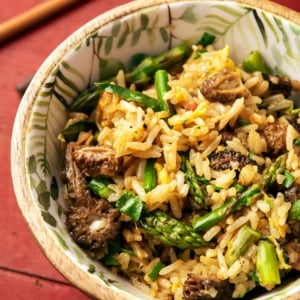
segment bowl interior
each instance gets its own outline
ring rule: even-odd
[[[14,135],[20,147],[24,146],[24,157],[19,158],[26,162],[26,173],[21,182],[14,175],[15,186],[26,183],[25,191],[29,194],[26,206],[30,204],[31,214],[24,207],[24,198],[17,191],[18,201],[23,212],[31,227],[35,228],[32,223],[38,222],[53,242],[51,247],[59,248],[61,253],[81,272],[88,274],[88,279],[103,287],[107,287],[127,299],[147,299],[148,296],[137,290],[126,281],[114,275],[100,264],[89,258],[71,239],[66,229],[64,212],[66,208],[60,176],[63,160],[62,150],[57,138],[66,121],[68,105],[78,94],[96,81],[109,77],[121,68],[128,69],[134,56],[141,53],[149,55],[157,54],[183,42],[191,45],[198,42],[203,33],[207,32],[216,36],[216,48],[229,44],[231,55],[238,63],[251,51],[259,49],[269,65],[277,74],[284,74],[292,78],[297,78],[300,68],[300,18],[298,23],[286,20],[275,14],[243,4],[230,1],[172,1],[162,4],[158,1],[151,1],[142,4],[138,1],[108,13],[93,20],[75,33],[50,56],[38,72],[22,101],[20,111],[27,112],[27,117],[18,112]],[[290,295],[300,290],[299,279],[280,292],[280,295]],[[84,289],[69,271],[53,262],[60,271],[75,284]],[[51,256],[49,246],[41,238],[38,232],[33,231],[45,251],[46,255]],[[268,300],[277,293],[276,291],[261,297]],[[20,126],[26,128],[26,137],[21,136]],[[103,290],[93,295],[99,299],[103,294]],[[108,300],[116,295],[104,293]]]

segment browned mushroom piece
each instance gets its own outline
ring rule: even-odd
[[[88,171],[93,170],[93,166],[88,159],[90,157],[93,164],[95,162],[95,156],[85,153],[93,153],[93,151],[88,151],[83,153],[79,151],[91,147],[80,146],[75,143],[68,143],[66,150],[66,160],[65,179],[68,190],[68,194],[72,201],[72,203],[66,214],[66,224],[67,228],[75,242],[83,248],[89,251],[91,255],[102,250],[119,234],[120,224],[120,212],[111,205],[108,201],[101,199],[95,199],[89,190],[87,184],[86,174],[83,174],[82,169],[89,174],[84,168],[85,164]],[[100,161],[100,171],[105,174],[112,173],[111,168],[105,169],[110,158],[99,158],[96,154],[96,158]],[[109,157],[106,151],[104,157]]]
[[[74,150],[73,154],[73,158],[78,167],[81,171],[84,176],[91,177],[103,176],[108,177],[112,177],[116,175],[120,168],[121,163],[121,159],[115,158],[115,152],[112,148],[105,146],[82,146]]]
[[[73,158],[73,154],[75,150],[79,147],[76,143],[72,142],[67,145],[65,153],[65,169],[63,173],[63,179],[66,183],[67,188],[68,192],[68,197],[74,202],[81,201],[84,199],[90,198],[91,194],[88,188],[86,179],[80,170]]]
[[[227,149],[227,150],[212,153],[210,156],[210,167],[215,170],[237,169],[241,169],[248,164],[255,165],[256,163],[255,161],[237,151]]]
[[[287,98],[291,96],[291,93],[293,89],[293,85],[292,81],[288,78],[284,76],[279,76],[269,75],[263,74],[264,79],[268,81],[269,83],[268,94],[270,95],[279,94],[279,93],[283,94],[285,98]]]
[[[233,285],[226,281],[221,280],[217,278],[208,278],[193,274],[189,274],[187,278],[184,283],[183,290],[183,299],[186,300],[227,300],[232,299]],[[212,295],[210,290],[214,290],[217,294]]]
[[[248,89],[242,84],[240,73],[232,71],[227,69],[223,69],[223,70],[213,75],[209,78],[203,81],[202,85],[200,86],[200,90],[202,94],[207,100],[212,101],[218,101],[222,103],[232,102],[238,98],[243,97],[248,97],[249,93]]]
[[[283,153],[286,149],[286,135],[287,125],[281,122],[277,121],[273,123],[269,123],[263,128],[262,132],[262,136],[265,138],[267,145],[267,150],[269,154],[276,155]]]
[[[299,271],[300,271],[300,244],[297,240],[293,240],[295,241],[292,241],[283,246],[286,253],[288,257],[288,262],[291,266],[291,268],[296,270]]]
[[[117,209],[113,208],[111,204],[104,200],[100,200],[98,201],[90,202],[88,206],[80,206],[72,205],[66,215],[66,225],[73,239],[83,248],[91,252],[102,250],[118,235],[120,227],[120,213]]]

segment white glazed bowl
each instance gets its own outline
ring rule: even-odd
[[[142,293],[125,280],[114,275],[103,266],[90,258],[75,244],[66,230],[64,212],[65,206],[60,175],[62,168],[62,155],[57,137],[66,122],[66,108],[73,98],[93,82],[122,66],[126,66],[131,57],[136,53],[157,54],[184,41],[190,44],[197,42],[205,30],[217,36],[216,46],[221,47],[228,43],[234,59],[239,62],[252,50],[259,49],[267,59],[267,63],[278,72],[285,74],[294,79],[299,78],[300,62],[300,16],[295,12],[265,0],[215,1],[202,1],[148,0],[146,1],[135,1],[112,10],[93,19],[69,37],[47,58],[34,77],[21,102],[14,125],[12,141],[12,177],[19,206],[29,226],[45,254],[56,268],[73,284],[96,299],[146,299],[150,297]],[[295,279],[293,282],[277,291],[262,296],[258,299],[281,299],[290,295],[293,299],[300,299],[300,279]]]

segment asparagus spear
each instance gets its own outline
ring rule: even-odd
[[[100,93],[106,91],[113,94],[120,96],[123,99],[129,102],[133,101],[134,102],[138,103],[143,106],[152,108],[155,111],[160,111],[165,109],[165,103],[138,91],[122,87],[117,85],[106,83],[95,83],[95,85]]]
[[[217,208],[209,212],[202,216],[196,217],[192,220],[193,229],[198,232],[206,230],[217,224],[228,216],[228,215],[241,209],[242,207],[251,205],[256,198],[260,195],[260,188],[258,184],[253,184],[240,195],[236,198],[231,198],[224,203],[224,204]]]
[[[126,77],[126,81],[130,83],[143,84],[148,82],[152,79],[155,72],[159,69],[167,69],[172,66],[188,58],[192,51],[190,47],[183,43],[157,56],[152,56],[154,57],[149,56],[142,60],[140,64],[131,72],[125,75]]]
[[[146,192],[148,192],[155,188],[157,179],[156,170],[154,166],[155,162],[155,159],[148,159],[146,165],[143,180],[143,185]]]
[[[192,227],[172,217],[165,212],[158,210],[150,213],[141,220],[141,225],[145,231],[154,236],[158,240],[162,243],[170,246],[174,246],[181,249],[194,248],[202,247],[208,244],[203,240],[202,236],[195,232]]]
[[[164,110],[169,111],[171,115],[173,115],[175,111],[174,108],[170,102],[166,102],[164,99],[165,94],[169,91],[170,88],[168,84],[168,75],[167,71],[163,69],[160,69],[156,71],[154,75],[154,81],[157,93],[157,97],[160,102],[161,102],[164,109]]]
[[[299,199],[295,201],[292,206],[289,212],[289,219],[291,220],[300,221],[300,199]]]
[[[259,284],[269,290],[273,288],[276,284],[280,284],[281,282],[279,270],[279,265],[278,260],[276,254],[276,250],[274,245],[268,241],[264,240],[261,240],[258,245],[257,258],[256,264],[257,274],[259,280]]]
[[[197,179],[197,175],[194,170],[190,163],[189,159],[184,155],[182,157],[182,167],[185,174],[190,187],[189,192],[189,193],[192,198],[200,207],[205,208],[206,206],[205,202],[206,192],[205,187],[203,184],[199,184],[199,183]]]
[[[275,182],[278,175],[279,174],[283,173],[285,169],[287,157],[287,154],[282,154],[276,158],[275,162],[273,163],[266,169],[265,170],[262,175],[261,185],[265,190],[269,189],[271,185]]]
[[[126,83],[144,84],[148,82],[152,79],[154,74],[156,70],[161,69],[167,69],[175,64],[183,61],[189,56],[191,52],[191,48],[184,44],[181,44],[159,55],[152,57],[148,56],[142,60],[140,64],[131,72],[125,74]],[[71,103],[69,107],[69,111],[73,111],[90,112],[94,109],[99,99],[101,92],[96,86],[93,86],[88,89],[82,93]],[[103,82],[109,83],[115,79],[111,78],[109,81],[107,80]]]
[[[270,69],[267,65],[262,56],[260,52],[256,50],[257,51],[252,51],[249,55],[245,57],[242,63],[243,69],[248,72],[251,72],[260,71],[265,74],[271,74]]]
[[[228,266],[230,266],[241,256],[246,253],[250,246],[261,238],[261,234],[253,229],[246,225],[243,225],[245,226],[241,227],[235,237],[229,242],[225,256],[225,259]]]
[[[260,184],[254,184],[249,187],[240,195],[234,200],[230,199],[217,209],[213,210],[202,216],[194,218],[192,222],[194,230],[198,232],[204,230],[208,229],[219,222],[230,214],[235,212],[241,209],[246,206],[250,206],[257,198],[261,193],[261,191],[265,189],[267,190],[276,180],[277,175],[285,171],[286,158],[287,158],[286,154],[283,154],[276,159],[263,173],[262,178]]]

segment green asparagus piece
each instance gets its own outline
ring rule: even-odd
[[[78,95],[70,105],[68,109],[71,112],[81,112],[90,113],[96,106],[99,100],[100,94],[100,93],[94,85],[89,88]]]
[[[200,44],[206,47],[207,46],[213,44],[214,40],[215,42],[216,36],[211,34],[207,32],[204,32],[199,42],[199,44]]]
[[[196,232],[204,231],[219,223],[221,221],[232,212],[232,208],[235,202],[234,198],[229,199],[229,200],[219,207],[209,212],[204,215],[199,217],[195,217],[192,221],[192,223],[193,227]]]
[[[265,240],[261,240],[258,245],[257,258],[256,265],[257,275],[259,280],[259,284],[269,290],[273,288],[276,285],[281,283],[278,260],[277,258],[275,246],[270,242]]]
[[[241,209],[242,207],[251,205],[256,198],[260,195],[260,188],[258,184],[253,184],[241,194],[236,198],[231,198],[224,203],[224,204],[217,208],[209,212],[202,216],[196,217],[192,220],[192,224],[195,231],[197,232],[206,230],[217,224],[224,219],[229,215],[234,212]]]
[[[157,181],[157,177],[156,170],[154,166],[155,162],[155,159],[148,159],[146,165],[143,180],[143,185],[146,192],[148,192],[155,188]]]
[[[299,199],[295,201],[292,206],[289,212],[289,219],[297,221],[300,221],[300,199]]]
[[[58,137],[59,140],[63,142],[67,142],[68,143],[72,141],[76,141],[80,132],[85,131],[96,131],[97,127],[94,121],[89,118],[80,118],[78,119],[74,118],[76,119],[71,119],[66,125],[64,129],[61,132]]]
[[[107,178],[102,178],[98,177],[90,180],[89,184],[88,182],[88,187],[97,195],[101,198],[104,199],[108,199],[108,197],[114,192],[107,186],[111,183],[110,182]]]
[[[249,55],[245,57],[242,63],[243,69],[248,72],[251,72],[260,71],[265,74],[269,74],[271,73],[269,68],[263,58],[260,52],[256,50],[257,51],[252,51]]]
[[[235,237],[229,242],[225,256],[226,264],[230,267],[240,256],[244,255],[251,245],[258,241],[261,237],[261,234],[250,227],[246,225],[242,226],[244,227],[241,227]]]
[[[161,69],[167,69],[172,66],[187,59],[191,52],[191,48],[185,44],[181,44],[157,56],[152,56],[154,57],[149,56],[142,60],[140,64],[131,72],[125,75],[126,81],[130,83],[143,84],[149,82],[153,77],[156,70]]]
[[[260,184],[254,184],[249,187],[241,194],[234,200],[230,199],[217,209],[213,210],[208,213],[204,215],[199,217],[195,217],[192,222],[195,231],[201,231],[206,230],[215,225],[230,214],[235,212],[241,209],[246,206],[250,206],[257,198],[257,197],[261,195],[261,191],[270,187],[276,180],[277,175],[284,172],[287,155],[285,154],[278,157],[275,162],[268,167],[263,173],[262,180]]]
[[[284,181],[284,185],[286,189],[287,187],[287,189],[291,187],[292,186],[295,179],[295,176],[287,170],[285,170],[284,173],[285,180]]]
[[[276,158],[275,162],[274,162],[267,168],[265,170],[262,175],[261,186],[266,190],[268,190],[275,181],[276,183],[276,179],[278,175],[284,172],[286,166],[287,154],[282,154]]]
[[[199,183],[197,179],[197,175],[190,162],[188,158],[184,155],[182,157],[182,168],[185,173],[189,187],[190,185],[189,193],[192,198],[201,208],[205,208],[206,207],[205,200],[206,194],[206,190],[204,185]]]
[[[194,248],[202,247],[208,244],[203,240],[202,236],[195,232],[192,227],[172,217],[168,214],[160,210],[157,210],[150,213],[144,217],[141,221],[141,225],[144,229],[147,232],[162,243],[166,245],[173,246],[181,249]]]
[[[123,99],[129,102],[133,101],[147,108],[148,107],[152,108],[155,111],[160,111],[165,109],[165,104],[160,101],[141,92],[134,90],[133,90],[116,85],[107,83],[95,83],[96,86],[99,92],[101,93],[105,91],[119,96]]]
[[[165,103],[167,102],[164,100],[165,93],[166,94],[170,88],[168,84],[168,74],[166,70],[161,69],[156,71],[154,77],[154,81],[157,93],[157,97],[160,102],[161,102],[164,109],[170,111],[169,107],[169,103]]]
[[[152,268],[148,274],[149,278],[153,281],[156,281],[159,275],[160,270],[165,266],[161,261],[158,261]]]
[[[238,196],[237,200],[232,209],[232,212],[235,212],[246,206],[249,206],[253,204],[253,203],[261,193],[261,189],[259,185],[257,184],[252,184],[251,186],[246,189],[243,193]]]
[[[138,85],[147,83],[152,80],[155,72],[159,69],[167,69],[176,64],[183,61],[188,58],[191,53],[191,47],[184,44],[181,44],[159,55],[152,57],[148,56],[143,59],[133,71],[125,74],[125,78],[127,83],[134,83]],[[90,112],[95,108],[99,100],[101,91],[94,85],[77,96],[69,107],[69,111],[73,111]],[[115,80],[115,78],[110,78],[102,83],[108,83]]]
[[[130,191],[125,191],[121,196],[116,202],[115,204],[117,209],[128,216],[134,221],[138,221],[140,219],[144,206],[143,201],[136,195]]]

